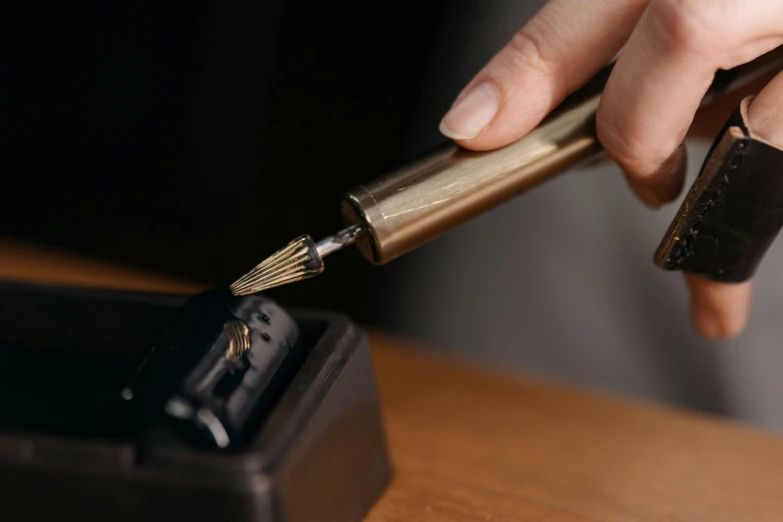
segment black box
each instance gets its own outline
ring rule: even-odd
[[[370,351],[365,333],[342,315],[292,310],[291,315],[310,340],[309,351],[244,450],[231,453],[210,452],[178,444],[162,444],[121,433],[109,435],[101,433],[93,419],[117,395],[140,360],[171,323],[189,297],[112,291],[61,288],[9,283],[0,287],[0,520],[29,522],[59,520],[147,521],[191,521],[348,522],[361,520],[388,484],[391,475]]]

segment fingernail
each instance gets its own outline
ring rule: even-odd
[[[472,89],[458,100],[443,118],[440,124],[440,132],[449,138],[461,140],[475,138],[488,126],[498,112],[500,96],[494,86],[490,83],[481,83]]]

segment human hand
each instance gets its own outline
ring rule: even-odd
[[[597,136],[610,157],[622,168],[633,191],[650,207],[657,208],[676,199],[682,189],[686,164],[684,140],[716,71],[742,65],[783,44],[783,1],[769,0],[550,0],[467,85],[441,123],[441,132],[464,147],[476,150],[491,150],[518,140],[531,130],[569,94],[579,88],[622,49],[604,91],[597,116]],[[750,305],[751,283],[725,284],[687,273],[693,321],[701,334],[708,338],[731,337],[741,333],[746,323]],[[783,148],[783,74],[779,74],[761,88],[748,110],[751,130],[760,138]]]

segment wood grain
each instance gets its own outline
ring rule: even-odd
[[[537,520],[564,522],[603,521],[689,521],[722,522],[783,520],[783,439],[719,419],[611,397],[527,378],[515,377],[428,355],[404,342],[376,335],[374,341],[376,363],[389,439],[397,474],[394,484],[371,514],[370,521],[416,521]]]
[[[372,340],[388,438],[396,473],[393,483],[368,516],[369,522],[465,522],[469,521],[626,522],[780,522],[783,518],[783,439],[724,420],[649,404],[621,399],[558,384],[503,373],[466,361],[448,360],[419,349],[411,343],[376,333]],[[204,286],[191,282],[5,240],[0,242],[0,278],[155,291],[196,292]]]
[[[0,237],[0,278],[15,281],[34,281],[48,284],[122,289],[155,292],[194,293],[204,288],[203,284],[116,263],[84,257],[75,253],[59,251],[34,244],[26,243],[10,238]]]

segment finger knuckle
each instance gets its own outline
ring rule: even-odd
[[[633,134],[624,130],[622,124],[617,117],[605,110],[599,110],[596,119],[596,130],[599,141],[607,152],[625,171],[633,174],[644,175],[646,166],[650,163],[644,148],[640,140],[635,138]]]
[[[509,50],[511,51],[508,55],[510,66],[519,73],[528,74],[532,71],[545,76],[553,74],[556,69],[556,62],[555,57],[551,55],[550,46],[547,42],[545,32],[538,28],[536,24],[530,23],[515,34],[509,43]]]
[[[720,34],[720,21],[721,9],[716,9],[715,0],[657,0],[650,5],[649,14],[656,40],[660,44],[675,52],[686,51],[696,53],[710,52],[714,53],[716,46],[722,45],[726,40],[727,34]]]

